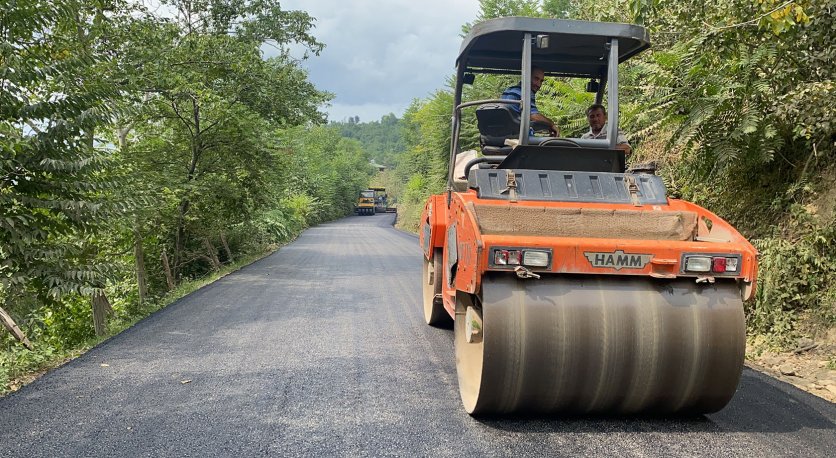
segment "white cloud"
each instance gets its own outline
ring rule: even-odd
[[[328,111],[330,119],[338,120],[358,114],[365,121],[376,120],[392,111],[399,116],[414,98],[423,98],[436,89],[444,86],[446,78],[454,72],[454,66],[461,42],[461,25],[473,21],[478,11],[478,0],[289,0],[280,2],[283,9],[302,9],[317,19],[313,35],[327,46],[320,56],[313,56],[302,64],[309,72],[311,81],[319,88],[334,93],[335,97]],[[271,49],[265,47],[265,52],[269,55]],[[296,49],[294,55],[302,56]]]

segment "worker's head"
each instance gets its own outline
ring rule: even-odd
[[[592,104],[586,111],[588,122],[591,129],[595,132],[599,132],[607,121],[607,114],[606,110],[604,106],[600,104]]]
[[[542,68],[535,66],[531,66],[531,88],[532,92],[536,93],[541,86],[544,80],[544,71]]]

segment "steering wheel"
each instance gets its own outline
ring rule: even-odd
[[[540,143],[539,146],[567,146],[576,147],[580,148],[581,146],[576,142],[572,140],[563,138],[551,138]]]

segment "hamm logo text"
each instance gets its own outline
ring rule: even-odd
[[[611,268],[618,270],[623,268],[634,269],[643,269],[654,256],[650,254],[638,254],[626,253],[620,249],[614,252],[584,252],[585,255],[593,267],[606,268]]]

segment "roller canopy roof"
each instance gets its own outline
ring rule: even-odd
[[[464,40],[456,64],[465,64],[467,70],[479,72],[479,70],[500,70],[500,73],[519,72],[521,65],[522,40],[527,32],[533,35],[549,35],[549,47],[544,49],[532,47],[532,63],[542,68],[547,74],[585,77],[606,75],[608,49],[607,44],[612,37],[619,40],[619,63],[650,47],[648,32],[643,27],[627,24],[517,17],[509,17],[484,21],[474,25]]]

